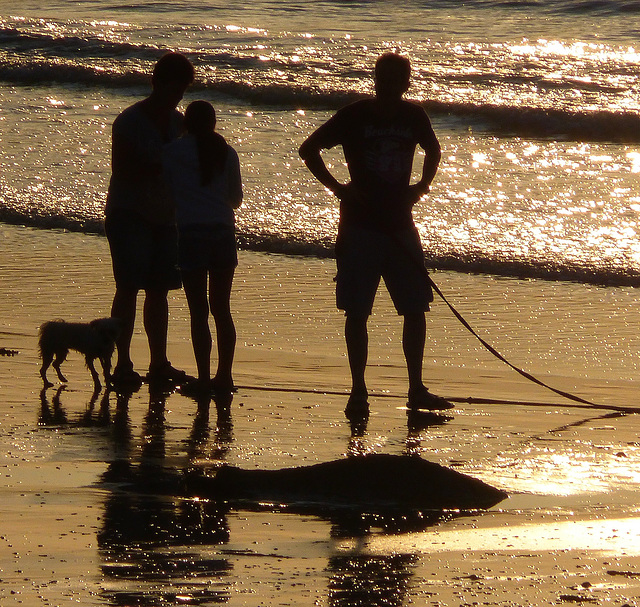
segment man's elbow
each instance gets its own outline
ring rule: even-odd
[[[243,199],[243,192],[242,188],[239,188],[231,197],[231,198],[230,202],[233,209],[238,209],[242,205]]]
[[[432,146],[425,150],[426,152],[426,156],[430,164],[436,167],[439,166],[441,160],[442,154],[441,148],[439,144]]]
[[[300,147],[298,151],[299,155],[305,163],[306,162],[319,155],[319,149],[315,146],[310,143],[307,139]]]

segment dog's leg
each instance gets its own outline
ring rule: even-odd
[[[53,360],[53,354],[47,352],[43,352],[42,355],[43,362],[42,366],[40,370],[40,374],[43,380],[44,386],[46,388],[53,386],[54,384],[47,379],[46,372],[48,368],[51,364]]]
[[[111,381],[111,375],[110,371],[111,367],[111,356],[105,356],[100,358],[101,365],[103,370],[104,378],[106,385],[109,386]]]
[[[53,367],[57,373],[59,380],[66,383],[68,380],[64,376],[61,371],[60,366],[65,360],[69,350],[62,350],[55,353],[55,359],[52,364]]]
[[[94,387],[96,391],[101,390],[101,384],[98,373],[95,368],[94,363],[94,359],[88,355],[85,358],[87,368],[90,370],[94,383]]]

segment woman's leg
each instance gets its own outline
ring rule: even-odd
[[[217,337],[218,363],[217,371],[214,379],[215,387],[224,390],[233,390],[232,367],[234,358],[236,342],[236,331],[230,308],[230,298],[235,267],[227,270],[209,272],[209,306],[215,322]]]
[[[209,310],[207,295],[207,270],[201,270],[183,271],[182,276],[184,289],[190,312],[191,335],[193,348],[198,372],[198,380],[205,382],[210,382],[210,361],[212,345],[211,333],[208,322]]]

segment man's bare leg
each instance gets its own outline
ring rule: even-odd
[[[423,382],[422,376],[424,352],[426,337],[426,317],[424,312],[405,315],[403,327],[403,349],[406,360],[409,381],[408,406],[415,409],[438,410],[452,409],[453,405],[445,399],[429,392]]]
[[[345,324],[345,336],[352,381],[351,395],[349,401],[358,401],[366,404],[368,396],[365,378],[365,372],[368,356],[368,339],[367,326],[368,316],[357,314],[347,314]]]

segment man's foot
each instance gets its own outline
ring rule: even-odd
[[[143,380],[139,373],[136,372],[131,364],[131,366],[126,366],[116,367],[110,377],[109,380],[110,385],[117,389],[120,388],[126,388],[136,390],[140,388],[143,382]]]
[[[146,379],[150,383],[163,383],[179,385],[195,379],[187,374],[185,371],[176,369],[168,361],[160,365],[150,366]]]
[[[428,390],[425,386],[421,386],[419,389],[409,390],[407,407],[411,409],[438,410],[446,410],[455,408],[453,404],[444,398],[431,393]]]
[[[227,394],[231,394],[237,392],[237,388],[231,378],[222,378],[217,376],[210,380],[210,389],[212,393],[222,395]]]
[[[345,410],[346,417],[350,420],[361,418],[368,416],[369,412],[368,394],[365,392],[361,393],[357,392],[352,392],[349,397]]]

